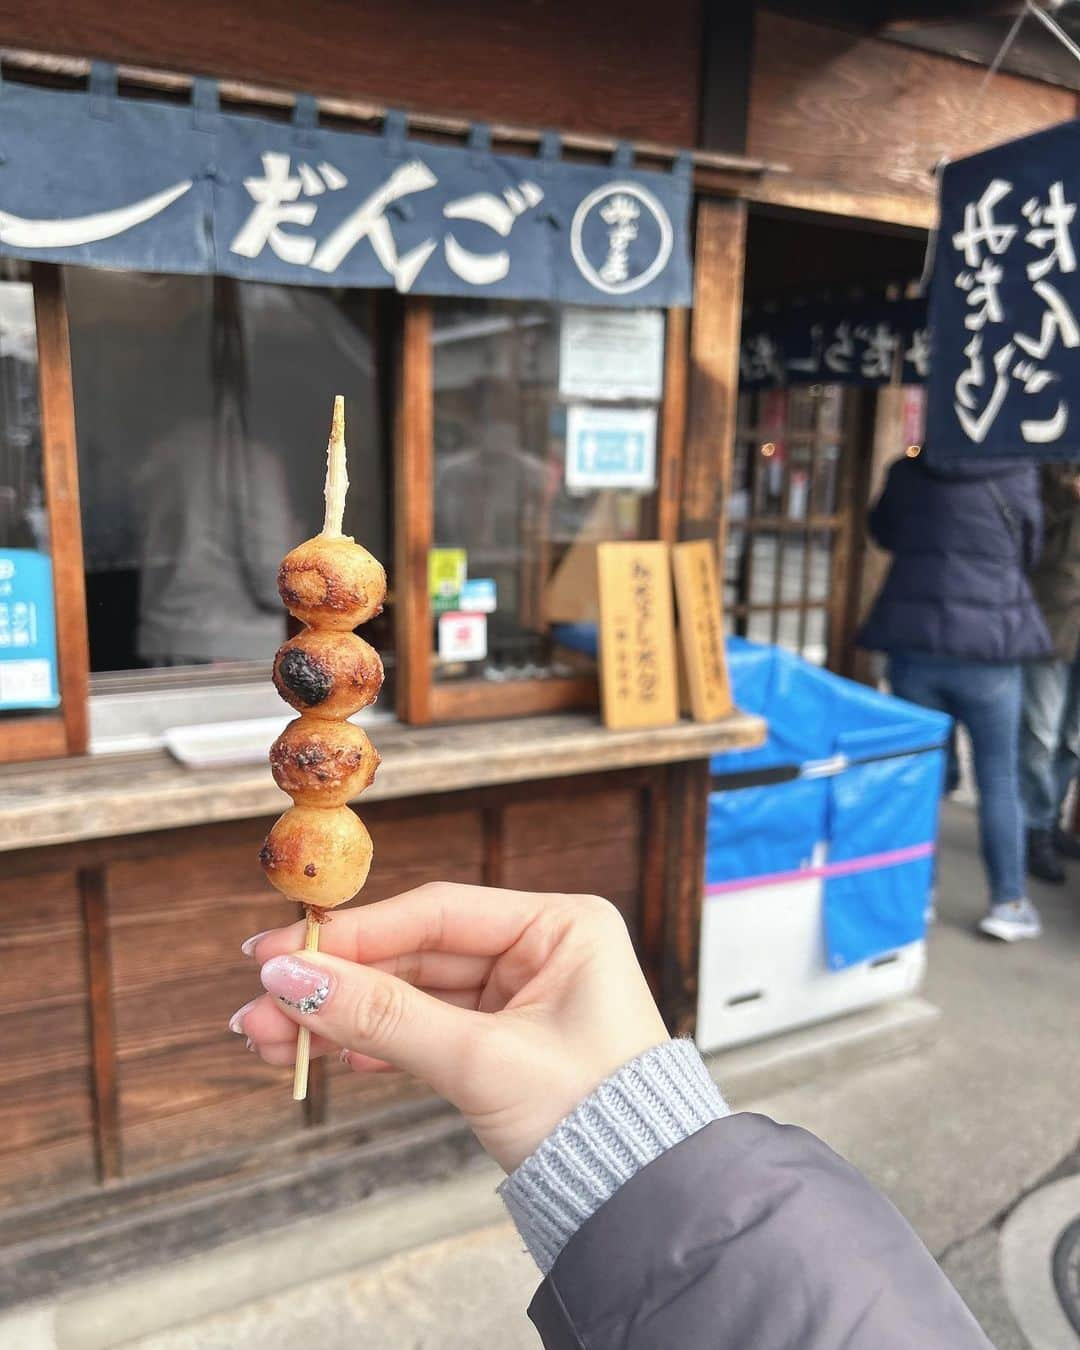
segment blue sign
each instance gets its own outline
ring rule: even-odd
[[[941,179],[939,234],[930,294],[930,319],[934,337],[934,366],[928,389],[926,451],[935,458],[1025,456],[1038,460],[1076,459],[1080,457],[1080,276],[1077,265],[1077,203],[1080,198],[1080,122],[1073,121],[947,165]]]
[[[744,318],[740,354],[740,387],[751,389],[822,383],[878,386],[892,383],[917,384],[925,381],[929,373],[930,349],[926,305],[922,300],[873,301],[794,305],[779,311],[750,312]]]
[[[570,405],[566,420],[566,487],[572,491],[587,491],[616,488],[650,490],[655,486],[656,407],[630,408],[593,405]]]
[[[497,607],[497,586],[494,578],[472,578],[463,582],[459,592],[457,608],[464,612],[477,613],[493,613]]]
[[[381,137],[318,129],[314,100],[302,96],[291,124],[218,111],[216,84],[196,79],[191,107],[116,97],[114,69],[96,63],[88,93],[62,92],[4,83],[0,92],[3,156],[0,166],[0,255],[152,272],[224,274],[245,279],[317,286],[394,287],[400,292],[545,299],[582,305],[687,306],[693,298],[688,244],[689,162],[679,161],[671,173],[640,172],[620,161],[607,167],[562,162],[555,136],[546,137],[537,158],[492,154],[488,128],[475,126],[467,148],[408,141],[402,114],[389,114]]]
[[[0,709],[52,708],[59,705],[55,627],[51,560],[46,554],[26,549],[0,549]]]

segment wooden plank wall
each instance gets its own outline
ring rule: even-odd
[[[27,979],[8,979],[0,990],[0,1209],[84,1191],[100,1181],[138,1178],[229,1150],[281,1139],[310,1125],[359,1121],[377,1110],[427,1095],[420,1085],[391,1076],[359,1077],[335,1063],[322,1065],[310,1103],[298,1106],[291,1101],[289,1071],[266,1067],[225,1029],[230,1013],[259,992],[256,970],[238,951],[246,935],[290,921],[298,911],[268,888],[254,861],[269,820],[251,820],[7,856],[7,877],[0,885],[0,962]],[[630,772],[374,805],[364,812],[375,842],[377,861],[364,899],[377,900],[436,878],[523,888],[604,894],[619,906],[636,938],[641,933],[646,905],[654,916],[662,903],[663,876],[643,855],[644,813],[663,779],[663,770]]]
[[[58,869],[0,880],[0,963],[7,976],[0,984],[0,1205],[25,1204],[43,1194],[90,1185],[96,1176],[87,980],[79,892],[74,871]]]
[[[757,16],[747,153],[789,167],[795,177],[835,185],[847,191],[929,196],[933,190],[932,168],[943,156],[958,157],[1075,116],[1077,101],[1072,91],[1002,74],[996,76],[985,98],[976,106],[976,92],[985,72],[979,67],[876,39],[760,11]]]
[[[439,0],[366,0],[361,4],[311,0],[301,7],[284,0],[230,0],[226,23],[218,0],[143,0],[135,23],[126,9],[97,0],[40,0],[32,6],[5,0],[0,5],[0,45],[162,67],[189,73],[235,77],[323,94],[386,102],[393,106],[680,144],[693,143],[697,120],[700,0],[670,0],[662,7],[649,0],[542,0],[508,5],[491,0],[449,4]]]

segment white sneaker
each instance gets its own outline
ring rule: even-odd
[[[989,914],[979,921],[978,928],[984,934],[1008,942],[1039,937],[1042,932],[1041,920],[1036,908],[1028,899],[1023,899],[992,906]]]

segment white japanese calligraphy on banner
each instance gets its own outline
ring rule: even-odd
[[[818,383],[877,385],[894,382],[921,383],[929,373],[930,348],[925,305],[922,301],[860,301],[798,306],[745,318],[740,360],[740,383],[746,388]]]
[[[927,452],[937,457],[1025,455],[1036,459],[1075,458],[1080,442],[1080,325],[1077,320],[1080,291],[1075,234],[1080,172],[1080,127],[1073,122],[948,166],[942,178],[940,227],[929,311],[934,335],[934,364],[928,394]]]
[[[692,298],[688,242],[689,168],[681,159],[671,173],[640,172],[622,162],[609,166],[565,163],[550,139],[537,158],[494,154],[487,129],[477,127],[467,147],[410,143],[400,114],[388,115],[383,136],[321,130],[309,99],[307,120],[290,124],[219,112],[213,83],[197,80],[195,107],[119,99],[113,92],[71,93],[5,84],[0,89],[5,169],[0,188],[0,255],[149,271],[208,273],[295,284],[393,287],[402,292],[550,299],[575,304],[685,306]]]

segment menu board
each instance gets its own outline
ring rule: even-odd
[[[679,721],[678,691],[669,547],[661,542],[601,543],[597,549],[600,613],[600,665],[602,708],[605,725],[613,729],[669,725]]]
[[[677,544],[672,549],[672,563],[678,607],[680,643],[684,661],[692,715],[696,721],[712,721],[727,715],[733,708],[726,658],[722,621],[721,603],[714,546],[708,539]]]

